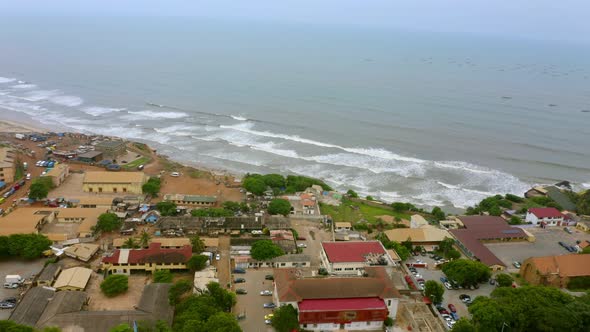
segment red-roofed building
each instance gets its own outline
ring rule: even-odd
[[[162,248],[160,243],[154,242],[146,249],[117,249],[110,255],[103,258],[101,268],[106,271],[113,274],[129,274],[134,270],[153,272],[160,269],[177,270],[182,270],[187,269],[186,264],[188,260],[192,257],[192,248],[189,244],[179,248]]]
[[[549,207],[543,208],[532,208],[528,209],[525,220],[535,225],[550,226],[561,226],[564,222],[565,217],[560,211],[555,208]]]
[[[296,269],[278,269],[274,271],[275,285],[274,299],[278,305],[291,305],[298,310],[298,317],[300,325],[303,329],[316,331],[335,330],[382,330],[384,321],[389,317],[395,319],[399,302],[400,295],[383,267],[366,267],[366,277],[336,278],[302,278]]]
[[[348,241],[346,242],[323,242],[321,254],[322,266],[327,269],[329,273],[344,275],[357,275],[361,274],[366,266],[379,266],[394,265],[393,261],[383,246],[380,241]]]

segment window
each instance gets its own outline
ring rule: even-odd
[[[390,300],[388,300],[388,306],[391,306],[392,301]]]
[[[127,192],[127,188],[125,187],[123,187],[122,190],[123,192]]]
[[[335,268],[335,271],[342,271],[342,269],[340,268]]]
[[[102,187],[99,187],[98,189],[98,193],[99,191],[101,194],[102,190]]]
[[[89,189],[89,192],[93,192],[93,188],[91,186]]]
[[[117,193],[117,188],[113,188],[113,192],[116,193]]]
[[[286,263],[281,263],[281,266],[286,266]]]
[[[351,271],[355,269],[353,268],[346,268],[343,270],[347,271]]]

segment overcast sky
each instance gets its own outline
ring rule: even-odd
[[[15,15],[136,15],[188,16],[233,19],[275,20],[329,24],[372,25],[385,26],[405,29],[450,32],[461,32],[542,39],[563,40],[572,40],[590,43],[590,0],[389,0],[11,0],[0,0],[0,16]]]

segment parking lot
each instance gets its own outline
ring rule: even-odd
[[[38,260],[29,261],[13,260],[0,261],[0,279],[4,284],[5,276],[8,275],[19,275],[28,281],[30,280],[32,274],[37,274],[43,269],[44,260],[40,259]],[[10,297],[14,297],[19,298],[22,289],[6,289],[2,287],[0,290],[0,300]],[[8,319],[13,309],[0,309],[0,320]]]
[[[245,289],[248,293],[244,295],[237,295],[237,303],[234,309],[234,315],[245,314],[246,318],[238,321],[243,331],[271,332],[275,330],[271,326],[264,323],[264,316],[271,313],[274,310],[262,308],[264,303],[273,302],[273,296],[261,296],[260,292],[264,290],[269,290],[274,291],[273,281],[269,280],[265,280],[265,275],[272,274],[273,270],[268,268],[261,269],[247,269],[245,274],[232,274],[233,279],[238,278],[242,278],[246,279],[246,283],[239,283],[233,284],[234,290],[239,289]]]
[[[522,263],[525,259],[532,257],[571,254],[557,243],[561,241],[569,245],[575,245],[577,240],[590,240],[590,234],[585,233],[578,230],[574,227],[570,227],[572,235],[563,230],[563,227],[554,227],[552,228],[527,228],[528,231],[535,236],[536,241],[532,243],[528,242],[496,243],[486,245],[496,256],[506,264],[509,272],[519,272],[513,265],[514,260]]]

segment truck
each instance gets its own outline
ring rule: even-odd
[[[6,275],[4,284],[4,288],[13,288],[11,289],[18,288],[24,281],[24,279],[19,275]]]
[[[15,136],[15,138],[22,140],[25,140],[26,139],[26,135],[25,135],[21,133],[16,133]]]

